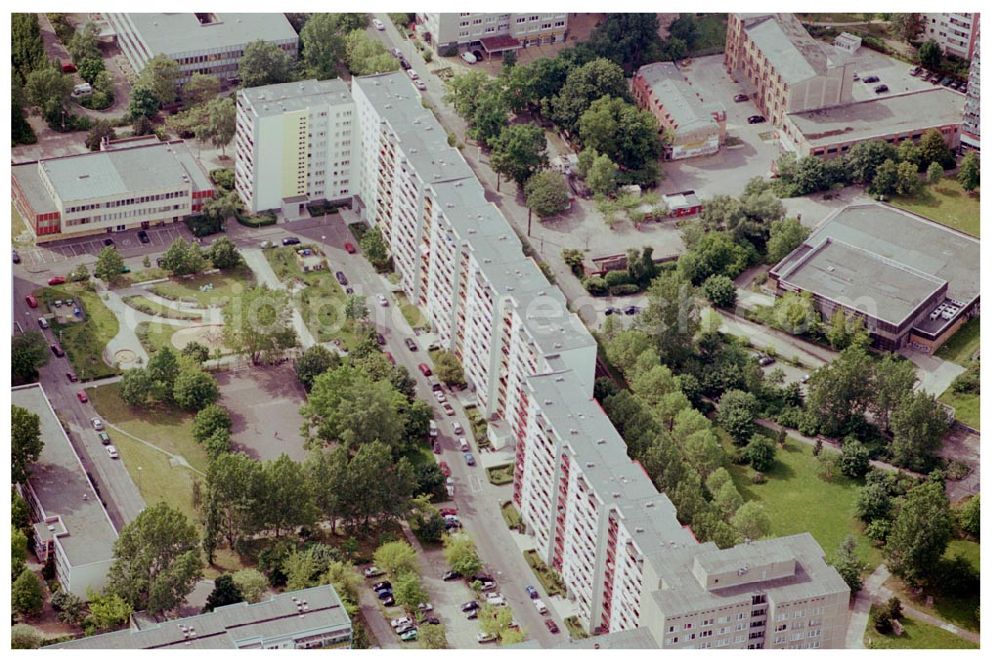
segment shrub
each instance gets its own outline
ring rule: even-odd
[[[598,276],[590,276],[592,277],[585,278],[582,283],[585,289],[592,295],[598,295],[605,294],[608,290],[608,285],[605,278]]]
[[[185,218],[184,223],[195,237],[203,237],[224,231],[224,225],[222,219],[215,219],[202,215],[194,215]]]
[[[457,45],[451,45],[442,49],[441,53],[443,57],[453,57],[458,56],[459,50]]]
[[[627,270],[611,270],[606,273],[604,277],[607,283],[608,287],[612,287],[632,283],[633,279]]]
[[[737,297],[737,291],[732,279],[724,275],[713,275],[704,282],[703,288],[706,296],[711,303],[716,306],[722,308],[731,308],[735,305]]]
[[[637,293],[640,291],[640,287],[636,284],[632,283],[620,284],[609,287],[609,294],[613,296],[629,295]]]
[[[876,602],[871,605],[870,617],[874,627],[880,634],[889,634],[892,630],[892,617],[888,607],[881,603]]]

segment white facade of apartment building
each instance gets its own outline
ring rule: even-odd
[[[963,12],[965,13],[924,13],[924,29],[923,38],[933,40],[941,46],[945,53],[967,60],[971,60],[978,36],[980,13]]]
[[[978,39],[973,50],[973,55],[970,63],[968,83],[963,112],[963,121],[961,133],[961,144],[979,150],[980,146],[980,67],[979,46]]]
[[[348,85],[338,78],[325,81],[313,80],[242,89],[237,97],[236,158],[235,162],[236,190],[247,208],[253,212],[282,208],[288,215],[301,214],[305,203],[317,201],[343,201],[351,198],[357,191],[352,179],[354,135],[354,104]]]
[[[470,45],[487,38],[508,36],[517,42],[511,45],[523,47],[564,41],[567,29],[567,13],[419,13],[418,17],[423,29],[431,34],[432,42],[439,50],[453,46]]]

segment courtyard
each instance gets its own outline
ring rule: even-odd
[[[301,417],[298,411],[306,397],[290,362],[278,366],[258,367],[250,366],[242,370],[217,373],[215,377],[219,385],[222,405],[230,412],[232,419],[232,441],[234,450],[240,450],[257,459],[272,460],[284,453],[297,462],[305,459],[304,439],[300,432]]]

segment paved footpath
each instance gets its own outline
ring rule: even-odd
[[[240,249],[240,253],[259,281],[268,288],[276,290],[288,291],[287,285],[278,278],[266,258],[262,250],[253,248]],[[316,344],[315,338],[306,325],[298,308],[292,308],[292,319],[291,324],[297,335],[303,349],[307,349]]]

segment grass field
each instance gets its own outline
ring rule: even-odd
[[[103,352],[108,342],[119,333],[119,321],[95,292],[86,289],[79,283],[63,285],[57,288],[47,287],[38,292],[39,299],[44,302],[59,299],[75,298],[81,302],[86,316],[85,321],[59,325],[54,319],[51,323],[52,329],[69,359],[81,382],[116,375],[119,371],[105,362]]]
[[[696,37],[691,47],[691,53],[702,53],[709,50],[719,49],[720,53],[724,49],[727,24],[727,15],[718,13],[712,13],[694,18],[697,28]]]
[[[182,328],[153,322],[140,322],[136,328],[136,333],[147,352],[151,355],[163,347],[168,347],[176,350],[171,341],[172,336]]]
[[[405,295],[399,292],[394,292],[393,295],[399,308],[410,327],[414,329],[422,328],[426,328],[428,324],[423,314],[417,306],[411,303],[406,299]]]
[[[95,409],[103,418],[128,433],[141,438],[173,454],[183,456],[191,466],[202,472],[207,472],[208,464],[208,457],[203,447],[194,440],[191,431],[193,416],[176,408],[165,406],[141,408],[133,408],[127,405],[121,400],[117,386],[112,384],[96,387],[87,391]]]
[[[938,349],[936,355],[944,359],[966,366],[971,362],[974,355],[980,348],[980,320],[978,316],[967,321],[947,342]]]
[[[975,192],[970,195],[964,191],[954,178],[944,178],[936,185],[924,187],[917,195],[909,197],[895,197],[889,202],[895,206],[913,212],[942,224],[978,238],[980,234],[980,206],[979,193]]]
[[[253,274],[249,269],[241,268],[229,271],[205,275],[199,275],[189,278],[178,278],[151,286],[150,290],[159,296],[173,300],[183,300],[195,303],[200,307],[221,306],[227,302],[230,297],[238,295],[253,286]],[[201,292],[200,287],[209,283],[213,284],[213,290]]]
[[[905,617],[901,621],[904,631],[901,636],[889,635],[883,635],[875,631],[870,621],[866,631],[865,638],[866,647],[873,649],[978,649],[978,645],[935,626],[915,621]]]
[[[110,432],[114,444],[118,449],[131,477],[136,484],[144,500],[149,505],[162,501],[182,512],[197,524],[198,520],[198,513],[192,502],[193,496],[192,490],[195,474],[188,468],[171,464],[168,457],[127,435],[111,430]]]
[[[955,416],[958,421],[979,430],[981,421],[980,412],[980,395],[976,394],[962,393],[957,392],[952,388],[950,388],[938,398],[940,401],[955,408]]]
[[[194,321],[201,321],[202,315],[182,311],[171,308],[149,299],[143,296],[127,296],[122,299],[129,306],[141,312],[155,316],[176,319]]]
[[[27,235],[29,231],[27,226],[15,207],[12,202],[11,207],[11,235],[13,247],[24,247],[31,244],[27,242],[19,242],[18,238],[23,234]]]
[[[767,482],[758,485],[752,483],[753,471],[747,466],[728,464],[728,468],[744,500],[756,500],[763,503],[771,520],[772,534],[779,537],[809,531],[823,548],[828,558],[834,554],[841,541],[850,533],[857,541],[859,557],[872,569],[881,562],[881,554],[873,547],[863,531],[863,524],[854,517],[856,498],[863,483],[837,474],[831,481],[825,481],[818,475],[816,458],[812,455],[811,447],[789,438],[783,450],[778,450],[774,467],[766,474]],[[725,436],[727,453],[735,449]]]
[[[963,556],[978,570],[980,570],[980,543],[973,541],[957,539],[950,542],[947,550],[945,554],[945,558],[953,558],[959,556]]]

